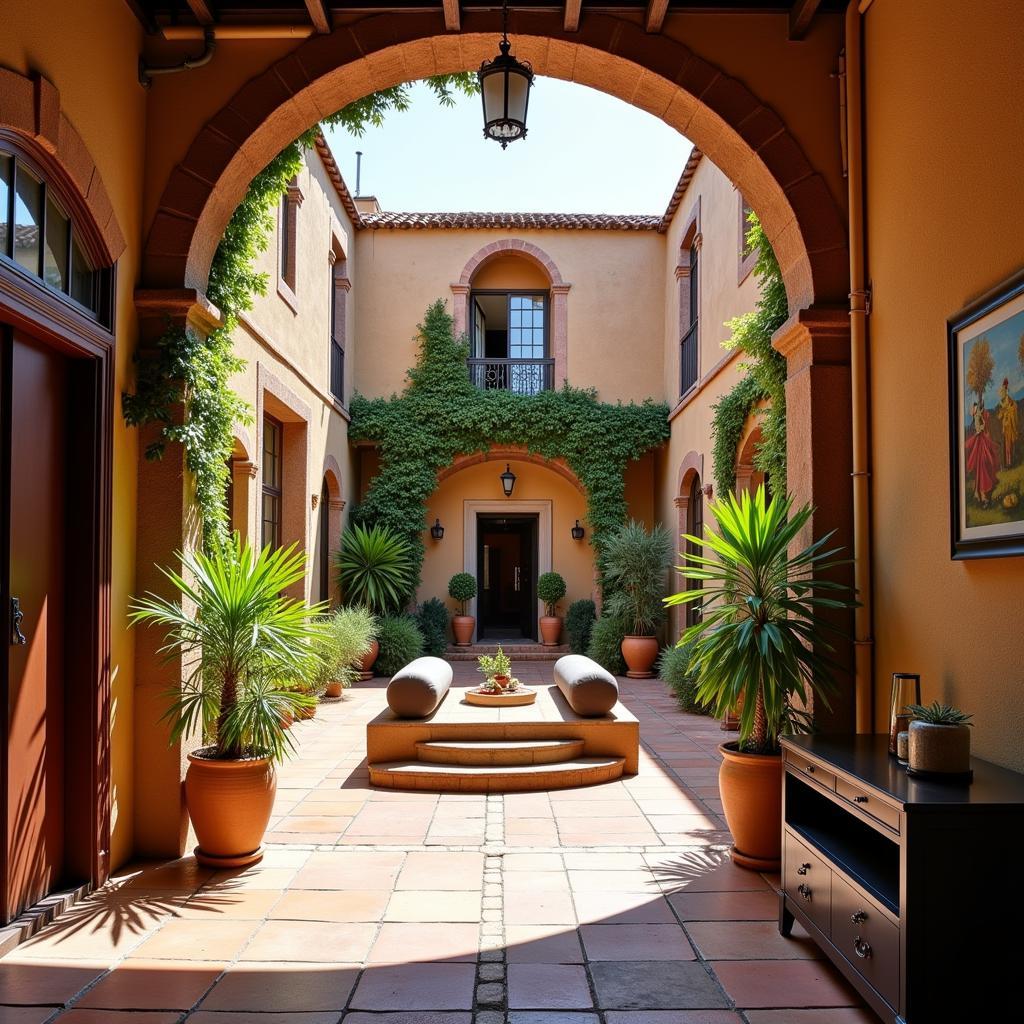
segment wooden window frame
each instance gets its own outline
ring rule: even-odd
[[[283,497],[283,460],[284,426],[282,422],[264,411],[263,420],[261,463],[260,518],[260,545],[265,548],[268,544],[276,548],[281,547],[284,508]],[[268,460],[267,451],[268,426],[271,436],[276,436],[276,442],[273,461],[276,465],[276,484],[267,483]],[[268,496],[272,499],[272,504],[276,503],[277,518],[272,521],[276,537],[272,539],[267,536],[267,518],[265,514],[265,501]]]
[[[753,212],[753,208],[748,203],[740,191],[736,189],[738,204],[738,247],[737,284],[741,285],[755,268],[757,260],[757,252],[753,249],[748,251],[746,247],[746,235],[750,225],[746,222],[747,211]]]

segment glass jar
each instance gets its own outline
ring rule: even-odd
[[[893,672],[892,681],[889,722],[889,737],[888,748],[890,755],[897,756],[897,740],[899,733],[908,730],[911,717],[908,706],[912,704],[920,704],[920,674]]]

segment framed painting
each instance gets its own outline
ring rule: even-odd
[[[1024,555],[1024,272],[1019,273],[966,308],[948,322],[949,391],[951,494],[951,552],[954,559]]]

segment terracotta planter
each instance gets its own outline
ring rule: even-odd
[[[622,640],[621,651],[627,666],[627,678],[653,678],[655,674],[653,668],[659,652],[659,644],[657,638],[653,636],[638,636],[628,635]]]
[[[782,790],[783,772],[781,755],[748,754],[739,752],[737,743],[731,742],[718,747],[724,759],[719,772],[719,785],[725,816],[734,840],[732,859],[739,866],[760,871],[776,871],[780,868],[782,820]]]
[[[359,666],[360,669],[359,678],[364,681],[372,678],[374,674],[373,667],[379,653],[379,645],[378,640],[374,639],[370,641],[370,649],[362,659]]]
[[[343,691],[343,684],[338,681],[332,681],[328,683],[323,696],[326,698],[341,698]]]
[[[910,769],[915,772],[940,775],[964,775],[970,771],[970,727],[963,725],[939,725],[915,720],[910,722],[908,748]]]
[[[257,862],[263,858],[262,840],[271,816],[276,789],[276,772],[269,759],[215,760],[198,756],[198,752],[188,756],[189,764],[185,780],[185,789],[188,811],[199,842],[194,852],[197,860],[202,864],[218,868],[240,867]]]
[[[493,683],[499,690],[503,691],[507,689],[511,681],[511,677],[506,675],[495,675],[492,679]]]
[[[539,622],[542,646],[557,646],[560,640],[562,625],[562,618],[555,616],[541,616]]]
[[[473,634],[475,627],[475,619],[473,616],[457,615],[452,617],[452,626],[455,645],[460,646],[471,646]]]

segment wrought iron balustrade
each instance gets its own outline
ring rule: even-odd
[[[468,358],[467,363],[470,379],[480,389],[501,389],[524,395],[534,395],[553,387],[554,359],[514,358]]]
[[[698,324],[695,320],[680,340],[680,369],[681,373],[680,396],[685,395],[698,381]]]

